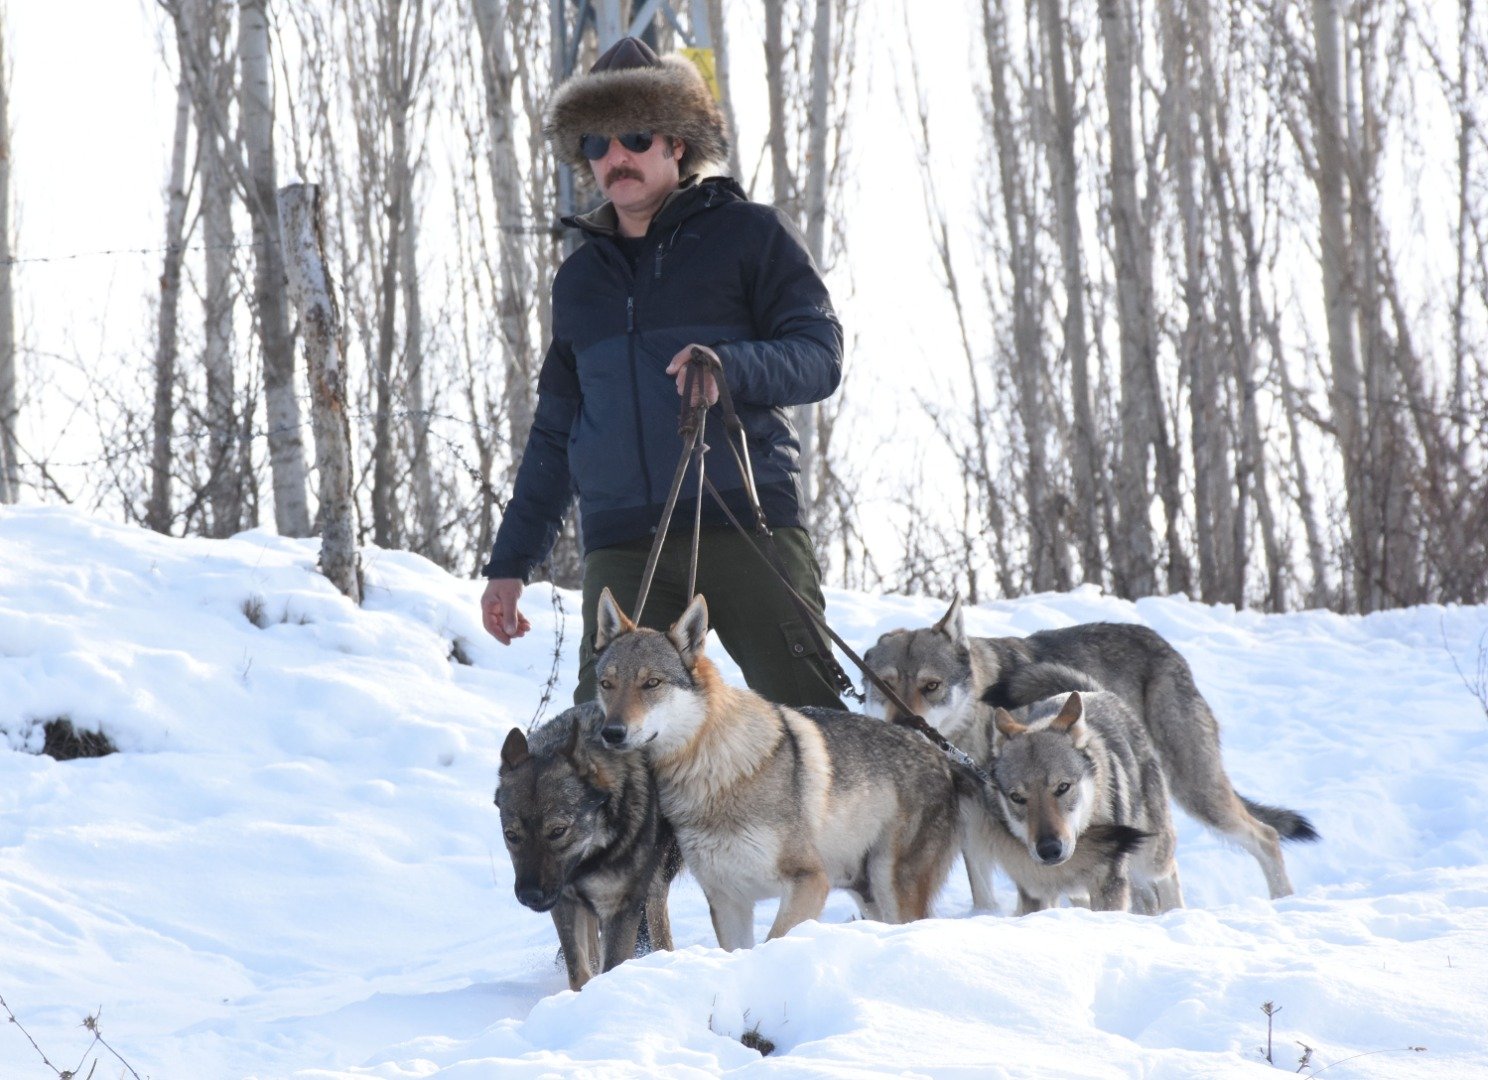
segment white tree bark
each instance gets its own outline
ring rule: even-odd
[[[1031,206],[1025,151],[1016,134],[1008,77],[1011,66],[1004,4],[999,0],[984,0],[982,11],[983,45],[990,79],[991,125],[997,163],[1012,290],[1013,375],[1017,389],[1017,409],[1026,444],[1025,494],[1029,534],[1029,582],[1035,591],[1068,590],[1071,574],[1060,509],[1062,494],[1054,489],[1044,436],[1054,425],[1045,400],[1046,371],[1042,345],[1040,270],[1036,243],[1037,217]]]
[[[1331,365],[1330,400],[1344,471],[1351,546],[1356,553],[1365,551],[1368,540],[1366,509],[1370,502],[1364,458],[1363,394],[1358,323],[1358,300],[1347,221],[1348,207],[1344,73],[1342,0],[1312,0],[1316,53],[1314,99],[1317,166],[1314,176],[1319,198],[1319,231],[1321,246],[1321,269]],[[1370,583],[1361,559],[1356,559],[1353,581],[1356,602],[1366,611],[1371,609]]]
[[[736,119],[731,88],[729,41],[726,19],[723,10],[723,0],[706,0],[707,15],[715,62],[715,72],[721,95],[721,105],[731,136],[728,166],[729,174],[743,183],[744,179],[739,152],[739,131]]]
[[[18,501],[21,478],[19,468],[17,370],[12,268],[13,250],[11,241],[10,204],[10,173],[11,151],[9,120],[9,71],[6,55],[6,28],[4,7],[0,7],[0,505]]]
[[[311,530],[300,410],[295,391],[295,359],[284,293],[284,267],[277,236],[276,171],[273,133],[274,119],[273,92],[270,80],[270,51],[266,0],[240,0],[239,16],[240,110],[242,137],[246,147],[248,178],[245,201],[252,226],[255,271],[254,282],[256,321],[263,354],[267,435],[277,531],[286,536],[308,536]]]
[[[285,187],[278,194],[278,208],[282,229],[282,248],[288,279],[288,296],[300,314],[301,334],[305,344],[319,487],[322,571],[342,593],[359,605],[362,593],[352,494],[351,440],[347,409],[345,353],[334,287],[324,260],[319,187],[302,184]]]
[[[190,132],[191,96],[189,76],[186,68],[189,43],[183,40],[178,25],[177,46],[181,66],[167,200],[164,260],[160,279],[161,291],[157,330],[152,421],[151,490],[145,517],[146,526],[158,532],[169,533],[172,520],[171,495],[173,460],[171,441],[174,421],[180,287],[182,275],[184,230],[187,210],[186,165]]]
[[[1097,479],[1103,470],[1098,458],[1089,362],[1089,342],[1084,297],[1084,261],[1077,190],[1078,175],[1075,154],[1076,123],[1072,83],[1067,69],[1064,25],[1059,0],[1038,0],[1038,16],[1044,48],[1044,71],[1048,96],[1053,104],[1052,124],[1048,128],[1047,148],[1053,191],[1065,300],[1063,350],[1070,367],[1072,406],[1072,470],[1076,498],[1075,519],[1084,582],[1101,585],[1104,580],[1101,546],[1101,491]]]
[[[805,232],[808,248],[819,270],[825,266],[825,236],[827,209],[827,142],[829,126],[828,103],[834,72],[832,49],[832,0],[815,0],[812,40],[805,193]],[[817,404],[796,406],[795,415],[800,442],[800,470],[802,490],[802,511],[805,523],[809,527],[816,517],[817,479]]]
[[[517,114],[512,92],[518,75],[506,37],[511,28],[511,6],[503,0],[471,0],[482,51],[492,193],[496,205],[500,267],[498,306],[504,351],[503,364],[504,404],[512,453],[509,460],[507,486],[514,482],[518,447],[524,446],[531,426],[535,399],[537,355],[531,328],[533,291],[529,254],[524,240],[527,217],[517,141]]]
[[[224,57],[227,51],[226,22],[222,0],[181,0],[180,13],[190,46],[195,118],[198,135],[198,171],[202,179],[202,218],[204,225],[205,300],[204,305],[205,335],[203,358],[207,396],[208,452],[206,494],[208,513],[207,535],[218,537],[232,536],[243,526],[242,479],[238,466],[238,426],[233,349],[233,186],[224,139],[232,89],[231,67]]]

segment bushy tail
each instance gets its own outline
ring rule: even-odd
[[[1082,846],[1091,845],[1102,852],[1109,860],[1135,852],[1144,842],[1151,838],[1152,834],[1129,826],[1114,824],[1092,826],[1080,834],[1079,842]]]
[[[1316,842],[1322,838],[1310,821],[1300,813],[1289,809],[1259,803],[1243,796],[1238,796],[1252,816],[1275,829],[1283,842]]]

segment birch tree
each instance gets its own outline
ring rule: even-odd
[[[179,21],[175,24],[179,70],[175,120],[167,196],[164,256],[160,279],[160,298],[157,319],[151,435],[150,492],[144,523],[155,532],[170,533],[173,517],[171,500],[174,459],[172,448],[176,401],[180,295],[184,256],[183,246],[189,197],[187,187],[187,158],[191,127],[191,91],[188,67],[190,46]]]
[[[1313,131],[1316,159],[1312,174],[1318,195],[1321,271],[1331,371],[1329,396],[1342,459],[1350,543],[1357,554],[1368,531],[1365,510],[1371,500],[1364,461],[1363,394],[1358,323],[1358,301],[1347,220],[1348,196],[1348,164],[1345,148],[1345,72],[1342,0],[1312,0],[1312,13],[1315,50],[1313,108]],[[1352,576],[1355,595],[1365,611],[1375,609],[1380,598],[1371,589],[1366,566],[1355,556]]]
[[[13,252],[10,216],[10,182],[11,148],[9,120],[9,71],[6,48],[7,26],[5,6],[0,2],[0,504],[18,502],[21,479],[19,465],[17,371],[17,361],[13,285]]]
[[[989,75],[988,109],[1004,229],[1012,312],[1012,362],[1017,395],[1017,411],[1025,443],[1024,491],[1027,510],[1029,581],[1035,592],[1069,588],[1071,580],[1062,493],[1051,471],[1045,433],[1058,428],[1052,418],[1063,404],[1051,409],[1044,389],[1049,380],[1044,354],[1039,256],[1037,247],[1038,217],[1034,204],[1036,187],[1009,88],[1012,65],[1006,6],[1003,0],[984,0],[981,12],[983,47]],[[1091,570],[1099,578],[1098,560]],[[1033,127],[1024,120],[1025,131]]]
[[[814,262],[825,272],[841,236],[829,237],[827,228],[840,175],[842,138],[852,74],[850,58],[857,11],[856,0],[800,0],[788,9],[784,0],[764,0],[768,127],[767,144],[771,160],[772,202],[801,226]],[[792,410],[800,441],[804,516],[813,521],[823,470],[819,462],[818,405],[801,405]],[[809,42],[809,51],[803,52],[803,42]]]
[[[276,528],[282,536],[307,536],[310,532],[306,470],[295,376],[295,360],[284,291],[285,272],[278,237],[273,90],[270,78],[268,0],[239,0],[238,48],[241,80],[239,99],[243,143],[246,149],[245,203],[252,228],[254,260],[254,315],[262,350],[269,460],[273,485]]]
[[[1107,501],[1096,479],[1105,472],[1098,452],[1090,369],[1090,351],[1085,300],[1085,261],[1078,197],[1078,169],[1075,151],[1076,129],[1073,83],[1068,70],[1066,34],[1059,0],[1036,0],[1043,62],[1041,77],[1052,112],[1051,121],[1042,127],[1051,178],[1064,300],[1062,345],[1070,375],[1071,463],[1075,494],[1075,527],[1084,581],[1098,585],[1104,581],[1101,537],[1103,533],[1101,508]]]
[[[485,93],[490,181],[497,220],[499,283],[497,304],[503,345],[504,401],[510,447],[524,446],[531,424],[535,402],[537,351],[531,333],[533,284],[528,253],[524,241],[527,203],[519,165],[518,128],[519,103],[513,97],[518,75],[510,44],[521,9],[504,0],[471,0],[481,47],[481,74]],[[511,454],[506,481],[508,490],[515,481],[516,454]]]
[[[283,221],[282,243],[288,278],[288,291],[300,314],[306,352],[317,467],[320,480],[321,569],[343,594],[359,605],[363,596],[355,526],[355,508],[352,496],[352,467],[344,341],[333,282],[324,258],[324,235],[319,188],[313,185],[290,185],[277,194],[278,215]]]
[[[1110,143],[1109,185],[1111,228],[1120,333],[1121,409],[1121,456],[1116,488],[1120,517],[1120,539],[1113,547],[1113,562],[1119,569],[1125,595],[1140,596],[1152,592],[1156,584],[1156,559],[1150,527],[1152,489],[1149,485],[1149,455],[1153,458],[1166,516],[1169,591],[1187,591],[1187,560],[1178,537],[1180,506],[1176,463],[1165,423],[1157,366],[1152,264],[1147,227],[1137,193],[1137,155],[1133,116],[1134,54],[1132,40],[1132,12],[1125,0],[1100,0],[1100,25],[1106,53],[1105,85]]]
[[[186,69],[190,71],[197,142],[197,170],[202,179],[201,214],[203,222],[205,295],[204,300],[205,339],[202,364],[206,383],[206,422],[208,430],[207,478],[205,492],[208,515],[207,535],[221,537],[233,535],[243,526],[243,475],[239,466],[238,417],[233,349],[234,269],[233,180],[229,158],[231,151],[228,123],[233,87],[227,6],[223,0],[177,0],[178,31],[189,45]]]

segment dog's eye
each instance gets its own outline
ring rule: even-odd
[[[1055,789],[1054,793],[1056,797],[1065,795],[1070,789],[1072,785],[1068,782],[1061,782]]]
[[[942,686],[942,682],[938,680],[929,680],[923,686],[923,692],[928,693],[933,693],[939,690]]]
[[[613,682],[608,679],[600,679],[599,684],[600,688],[606,691],[613,690],[614,686]]]
[[[513,846],[519,845],[521,838],[520,833],[514,830],[505,831],[504,836],[507,843]]]
[[[546,835],[549,840],[557,840],[562,838],[569,830],[568,825],[561,825],[551,828]]]
[[[651,678],[647,679],[643,685],[645,689],[654,689],[661,685],[661,680],[655,676]]]
[[[1007,796],[1010,801],[1018,805],[1025,805],[1027,801],[1026,796],[1016,793],[1009,792]]]

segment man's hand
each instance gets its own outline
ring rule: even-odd
[[[485,629],[504,645],[509,645],[511,641],[524,635],[531,629],[531,624],[520,611],[517,603],[523,589],[522,580],[514,578],[496,578],[490,580],[481,599],[482,616]]]
[[[695,378],[693,398],[689,405],[695,405],[703,400],[709,407],[719,400],[719,393],[713,372],[721,369],[721,363],[716,353],[705,345],[690,344],[677,353],[666,368],[666,373],[675,376],[679,396],[685,395],[688,372],[694,349],[706,355],[715,367],[701,369]]]

